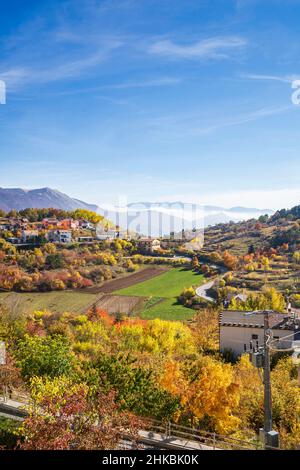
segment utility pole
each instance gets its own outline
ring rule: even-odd
[[[269,316],[268,312],[264,312],[264,362],[263,360],[264,368],[264,431],[265,435],[272,430],[272,403],[271,390],[270,367],[270,351],[268,341],[270,339]]]
[[[271,389],[270,366],[270,347],[269,343],[271,338],[271,333],[269,321],[269,311],[263,311],[264,319],[264,343],[263,347],[259,347],[257,341],[255,349],[250,341],[250,360],[255,367],[259,368],[263,367],[264,375],[263,374],[264,394],[264,427],[259,430],[260,439],[264,445],[265,449],[272,447],[279,447],[279,434],[272,429],[272,400]]]

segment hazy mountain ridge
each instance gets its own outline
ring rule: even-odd
[[[252,218],[257,218],[261,215],[269,214],[270,215],[275,212],[267,209],[262,210],[254,208],[234,207],[228,209],[218,206],[210,205],[188,204],[180,201],[172,202],[168,201],[156,203],[154,202],[145,201],[128,204],[126,209],[128,216],[127,221],[134,219],[136,214],[139,213],[139,227],[138,232],[147,234],[149,217],[151,217],[151,229],[152,235],[156,236],[163,232],[169,233],[170,229],[170,214],[172,218],[173,231],[179,231],[183,227],[188,228],[192,228],[193,212],[195,209],[197,213],[197,219],[202,227],[232,221],[236,222]],[[27,208],[55,208],[70,211],[80,208],[96,211],[104,215],[113,221],[117,219],[117,215],[120,210],[117,206],[112,206],[108,209],[92,204],[73,198],[57,190],[46,187],[41,189],[26,190],[19,188],[0,188],[0,208],[7,212],[13,209],[20,210]]]
[[[72,198],[57,190],[46,187],[44,188],[29,190],[25,190],[20,188],[0,188],[0,208],[6,211],[9,211],[13,209],[20,210],[28,208],[54,208],[72,211],[78,208],[82,208],[95,211],[97,210],[97,205],[89,204],[79,200]]]

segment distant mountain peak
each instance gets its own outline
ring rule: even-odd
[[[74,198],[72,198],[56,189],[54,189],[47,187],[33,189],[11,188],[0,188],[0,208],[6,211],[9,211],[13,209],[20,210],[27,208],[54,208],[71,211],[80,208],[96,211],[97,209],[97,205],[89,204]]]

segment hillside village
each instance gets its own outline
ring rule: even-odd
[[[18,212],[2,213],[0,223],[0,339],[7,349],[10,374],[9,399],[27,399],[31,396],[43,403],[48,391],[59,384],[61,397],[78,397],[76,390],[86,387],[94,401],[98,392],[109,391],[117,393],[114,405],[127,412],[132,412],[140,419],[176,420],[182,425],[243,440],[247,446],[262,446],[257,437],[263,422],[263,386],[257,373],[259,350],[264,345],[264,311],[268,311],[273,346],[271,373],[274,407],[274,426],[280,437],[280,447],[297,449],[300,437],[297,429],[300,407],[300,391],[297,365],[291,353],[287,353],[299,339],[300,277],[299,210],[295,207],[290,211],[280,211],[272,216],[209,227],[205,234],[203,247],[195,251],[188,250],[183,240],[140,238],[135,239],[94,212],[81,209],[69,212],[58,209],[28,209]],[[9,426],[4,435],[15,442]],[[0,370],[0,383],[7,380]],[[48,444],[54,446],[52,437]],[[250,346],[254,352],[249,355]]]
[[[65,245],[74,243],[85,244],[96,242],[98,241],[131,240],[132,236],[127,230],[114,226],[111,222],[106,220],[101,216],[87,210],[78,210],[69,214],[54,209],[48,209],[49,217],[42,217],[42,211],[39,211],[39,216],[29,218],[22,216],[22,210],[18,215],[15,213],[2,214],[6,216],[0,217],[0,237],[18,248],[30,248],[41,245],[48,242]],[[147,252],[155,252],[161,248],[161,244],[159,240],[155,238],[139,236],[133,233],[138,240],[138,244]],[[31,220],[39,217],[40,220]],[[63,217],[67,214],[69,217]]]

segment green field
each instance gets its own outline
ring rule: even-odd
[[[85,311],[99,298],[99,294],[85,293],[78,291],[52,291],[54,292],[38,293],[0,293],[0,303],[5,305],[19,313],[29,313],[35,310],[40,310],[47,309],[57,313],[70,312],[81,313]]]
[[[184,287],[189,287],[192,285],[199,286],[203,281],[203,276],[182,268],[175,268],[163,273],[156,277],[115,292],[113,293],[126,296],[137,296],[149,298],[140,316],[145,319],[160,318],[168,320],[185,320],[191,318],[194,314],[193,310],[189,309],[178,304],[176,298],[182,291]],[[56,291],[41,293],[0,293],[0,305],[3,304],[18,313],[30,313],[36,310],[48,310],[59,313],[68,312],[83,313],[102,296],[98,293],[91,293],[75,291]]]
[[[148,302],[149,308],[145,308],[140,314],[141,319],[149,319],[160,318],[166,320],[178,320],[183,321],[194,317],[194,311],[177,303],[177,298],[185,287],[196,286],[200,286],[203,282],[203,276],[192,271],[181,268],[174,268],[154,278],[115,292],[120,295],[129,295],[147,297],[151,298]],[[161,302],[154,302],[158,298],[162,298]],[[151,306],[151,300],[153,300],[154,305]]]
[[[190,270],[187,270],[183,268],[174,268],[158,276],[148,280],[114,292],[115,293],[121,295],[130,295],[147,297],[152,296],[156,297],[171,298],[177,297],[185,287],[189,287],[193,285],[200,286],[203,282],[203,276],[196,273]]]
[[[152,319],[159,318],[165,320],[171,320],[182,321],[190,319],[194,316],[194,310],[185,307],[177,303],[176,298],[169,298],[155,304],[152,308],[145,309],[140,313],[140,317],[144,319]]]

